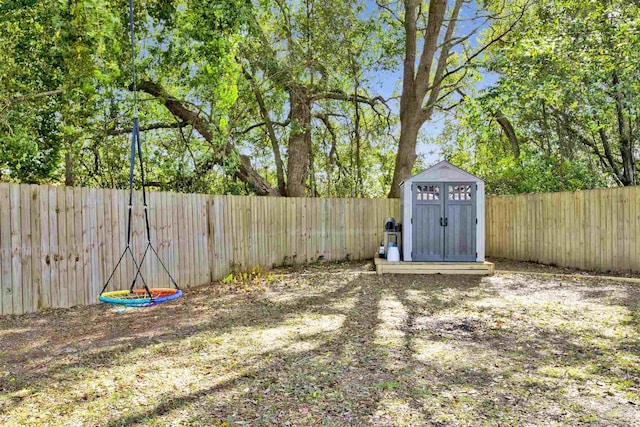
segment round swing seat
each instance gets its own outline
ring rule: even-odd
[[[182,292],[180,289],[162,288],[150,288],[151,297],[145,289],[134,289],[133,291],[125,290],[105,292],[98,297],[99,301],[126,308],[131,307],[141,308],[142,307],[149,307],[173,300],[182,296]]]

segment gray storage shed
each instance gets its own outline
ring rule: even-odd
[[[401,183],[401,214],[403,226],[403,244],[402,249],[404,261],[462,262],[484,262],[485,240],[485,216],[484,181],[446,161],[442,161]]]

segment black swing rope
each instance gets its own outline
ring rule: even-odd
[[[129,20],[130,28],[133,102],[133,126],[132,131],[129,176],[129,195],[127,229],[127,243],[125,248],[100,293],[98,300],[120,306],[147,307],[180,297],[182,293],[177,283],[169,271],[151,242],[151,237],[146,190],[145,185],[144,169],[137,104],[137,80],[135,62],[135,33],[133,0],[129,0]],[[136,153],[139,161],[147,242],[144,252],[138,263],[132,249],[132,220],[134,172]],[[141,271],[143,263],[150,249],[168,276],[175,289],[150,289]],[[127,254],[129,254],[135,267],[135,274],[128,291],[121,291],[105,292],[120,265]],[[142,282],[143,290],[134,290],[138,278]]]

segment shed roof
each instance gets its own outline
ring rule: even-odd
[[[442,161],[411,177],[402,182],[401,186],[407,182],[422,181],[426,182],[433,181],[450,181],[471,182],[475,182],[479,181],[484,182],[481,178],[469,173],[445,160]]]

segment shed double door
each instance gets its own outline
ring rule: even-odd
[[[476,183],[438,182],[436,183],[413,183],[412,188],[412,260],[417,261],[442,261],[459,262],[476,260]]]

